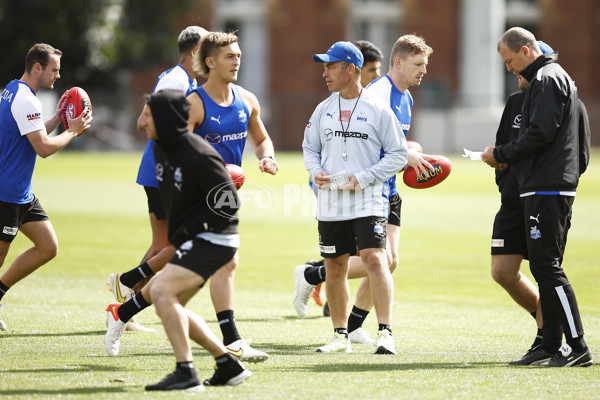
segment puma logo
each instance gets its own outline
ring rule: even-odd
[[[326,113],[326,116],[328,116],[333,119],[333,113]]]
[[[532,216],[530,216],[530,220],[535,220],[538,224],[539,222],[539,213],[536,217]]]
[[[221,124],[220,121],[220,116],[221,118],[220,114],[217,118],[211,116],[211,121],[215,121],[216,122],[220,125]]]

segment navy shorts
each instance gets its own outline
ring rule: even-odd
[[[519,207],[508,207],[502,204],[500,209],[496,215],[494,222],[492,235],[491,250],[491,255],[512,255],[514,254],[523,255],[525,259],[528,259],[527,251],[526,232],[523,208]]]
[[[344,221],[318,221],[320,255],[325,258],[334,258],[345,254],[356,255],[358,250],[370,248],[386,248],[387,232],[387,218],[383,217],[370,216]]]
[[[177,250],[170,263],[175,264],[192,271],[203,277],[206,282],[217,270],[229,262],[234,256],[237,251],[237,247],[221,246],[199,238],[194,238],[183,243]]]
[[[21,225],[30,222],[44,221],[49,219],[46,213],[38,199],[35,196],[31,203],[21,204],[4,202],[0,201],[0,225],[1,229],[0,234],[0,240],[10,243],[13,241],[16,236]]]
[[[402,200],[399,194],[397,193],[389,197],[389,205],[388,224],[397,226],[401,226],[401,210]]]
[[[148,207],[149,213],[154,213],[157,220],[166,220],[166,214],[163,207],[162,202],[160,198],[159,189],[154,187],[144,186],[145,191],[148,199]]]

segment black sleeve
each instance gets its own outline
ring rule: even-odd
[[[579,169],[580,175],[585,172],[589,163],[590,155],[590,148],[591,132],[589,124],[589,119],[586,108],[584,104],[581,100],[578,100],[579,106]]]
[[[512,164],[537,152],[553,140],[560,123],[563,113],[563,101],[564,95],[554,80],[543,76],[541,81],[534,80],[530,85],[528,90],[530,94],[529,99],[529,124],[526,129],[518,138],[504,145],[494,148],[494,156],[497,161]]]

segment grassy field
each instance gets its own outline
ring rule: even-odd
[[[469,161],[452,154],[453,170],[447,181],[436,187],[420,191],[400,186],[404,201],[399,266],[395,274],[394,330],[398,356],[373,355],[369,346],[355,345],[353,354],[318,354],[313,351],[330,338],[332,325],[311,299],[307,318],[297,318],[292,303],[293,267],[308,259],[318,257],[316,223],[313,217],[314,199],[306,187],[306,178],[300,153],[279,154],[281,172],[275,177],[261,175],[253,158],[244,159],[248,182],[242,190],[241,261],[236,278],[236,318],[243,337],[252,339],[253,346],[270,353],[270,360],[249,367],[255,376],[238,387],[210,388],[198,396],[209,399],[488,399],[509,398],[544,399],[600,399],[600,368],[556,369],[508,367],[508,361],[525,353],[535,334],[534,321],[489,277],[491,222],[500,202],[491,169],[481,163]],[[5,399],[57,398],[86,399],[176,398],[174,393],[144,393],[143,385],[157,381],[175,368],[171,348],[153,307],[138,316],[140,323],[156,329],[156,333],[128,333],[122,338],[120,356],[108,357],[103,346],[105,307],[113,298],[104,285],[107,274],[135,267],[149,244],[150,236],[143,190],[134,183],[141,154],[64,153],[38,162],[33,187],[51,218],[61,243],[58,257],[13,288],[3,300],[2,316],[9,328],[0,334],[0,398]],[[600,273],[597,250],[600,245],[600,152],[593,153],[593,163],[581,180],[564,265],[577,294],[588,343],[594,353],[600,358]],[[220,337],[207,289],[202,291],[190,302],[190,307],[203,316]],[[198,345],[194,349],[196,366],[202,378],[211,377],[214,362]],[[20,235],[14,243],[5,265],[30,243]],[[377,326],[374,315],[369,316],[364,327],[374,335]],[[350,282],[354,294],[358,282]]]

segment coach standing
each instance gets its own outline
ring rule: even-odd
[[[318,105],[306,126],[303,144],[304,161],[311,180],[319,188],[317,214],[321,255],[325,258],[327,297],[335,334],[329,343],[318,348],[316,352],[351,352],[351,347],[347,329],[349,297],[347,278],[350,256],[355,255],[357,247],[370,279],[370,287],[379,325],[379,330],[374,346],[377,354],[396,354],[391,327],[393,292],[393,282],[386,255],[386,241],[388,206],[383,195],[389,191],[387,180],[398,172],[407,162],[406,141],[395,116],[388,104],[364,91],[360,78],[364,58],[358,48],[350,42],[337,42],[324,54],[315,54],[312,60],[323,63],[324,69],[323,76],[332,95]],[[337,177],[332,181],[331,174]]]
[[[555,367],[586,366],[593,364],[591,353],[583,337],[584,332],[574,291],[562,267],[562,263],[571,217],[571,211],[580,174],[580,155],[578,93],[574,82],[558,63],[556,54],[542,54],[533,34],[525,29],[514,27],[504,33],[498,44],[498,51],[508,70],[520,75],[530,83],[523,102],[521,127],[518,138],[498,147],[487,147],[482,156],[483,161],[496,168],[503,162],[516,167],[520,196],[522,200],[530,265],[531,271],[539,286],[541,307],[543,316],[543,340],[540,348],[526,355],[521,365],[539,365]],[[563,332],[567,343],[561,347]]]

